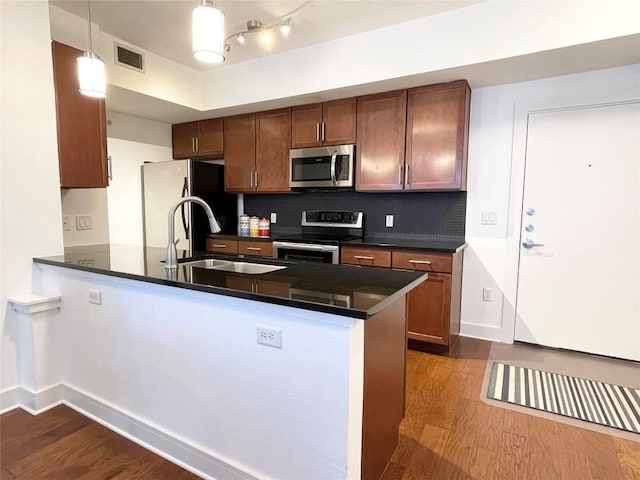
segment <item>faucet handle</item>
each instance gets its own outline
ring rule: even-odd
[[[175,240],[174,245],[177,246],[178,242],[179,244],[180,239],[179,238]]]

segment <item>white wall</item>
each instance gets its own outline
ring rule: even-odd
[[[109,243],[109,226],[107,210],[107,192],[105,188],[93,188],[89,189],[60,189],[61,202],[62,206],[62,216],[70,216],[69,221],[70,230],[63,232],[64,246],[88,245]],[[77,230],[76,217],[80,215],[91,215],[92,229],[88,230]]]
[[[0,85],[1,89],[0,112],[0,300],[1,355],[0,390],[4,391],[20,383],[16,358],[17,338],[16,314],[7,307],[7,296],[30,293],[32,289],[32,257],[62,253],[63,250],[54,93],[50,41],[48,7],[47,2],[33,1],[4,1],[0,1]]]
[[[517,150],[523,145],[526,132],[521,126],[525,124],[527,106],[544,105],[562,102],[594,102],[605,97],[612,101],[621,98],[631,88],[640,98],[640,64],[630,66],[488,88],[472,90],[469,147],[466,238],[469,245],[465,252],[463,283],[461,333],[496,340],[513,341],[513,324],[506,318],[513,310],[516,288],[514,272],[518,264],[510,246],[519,235],[519,230],[508,230],[509,219],[512,225],[519,225],[520,207],[517,199],[522,197],[521,184],[518,191],[511,191],[512,182],[523,178],[521,152]],[[497,212],[497,226],[481,225],[481,212],[486,210]],[[482,302],[482,287],[494,288],[493,302]]]
[[[175,439],[200,454],[200,467],[205,474],[214,475],[213,458],[261,478],[321,480],[347,478],[359,478],[360,440],[349,423],[357,419],[357,432],[361,431],[364,329],[362,321],[338,316],[87,273],[63,268],[42,266],[43,294],[60,293],[63,298],[63,320],[64,344],[62,365],[65,385],[78,394],[68,397],[70,404],[87,410],[99,418],[106,409],[115,413],[103,419],[113,424],[125,417]],[[256,344],[256,318],[261,324],[282,330],[282,349]],[[85,298],[88,287],[102,290],[102,305],[89,304]],[[130,424],[122,429],[133,436],[144,436],[146,428],[136,429]],[[349,459],[356,459],[356,465],[348,465]],[[221,474],[215,478],[237,478]],[[90,400],[80,404],[78,397]]]

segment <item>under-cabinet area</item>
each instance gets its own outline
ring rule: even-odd
[[[465,80],[304,105],[281,109],[173,125],[173,158],[224,158],[226,168],[225,191],[238,193],[291,192],[290,149],[339,145],[355,145],[355,190],[363,192],[426,191],[458,191],[466,189],[470,88]]]

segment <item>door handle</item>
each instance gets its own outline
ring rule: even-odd
[[[544,247],[544,244],[536,243],[535,244],[533,239],[527,238],[522,242],[522,246],[527,249],[531,249],[535,247]]]
[[[331,160],[330,171],[332,183],[335,185],[337,183],[336,174],[336,169],[337,149],[332,155]]]

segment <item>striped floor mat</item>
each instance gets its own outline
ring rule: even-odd
[[[487,394],[487,398],[519,405],[634,433],[640,434],[640,391],[630,388],[532,369],[494,362],[492,367]]]

